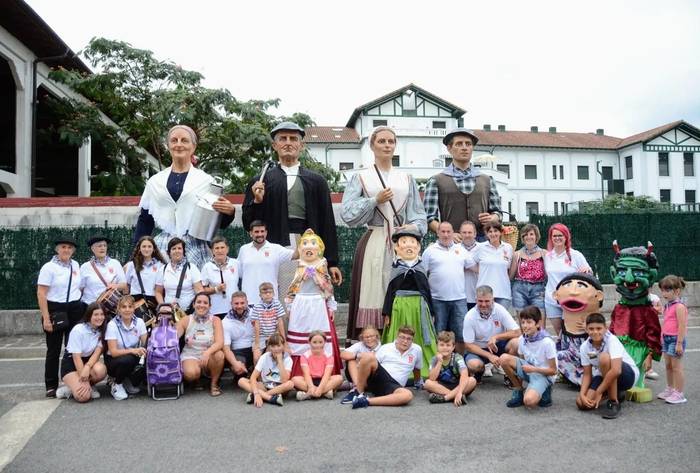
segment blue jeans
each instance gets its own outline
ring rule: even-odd
[[[494,297],[494,301],[502,306],[507,310],[511,308],[511,301],[510,299]]]
[[[533,283],[517,280],[512,282],[512,301],[513,307],[517,310],[521,310],[528,306],[533,305],[539,308],[541,312],[544,312],[545,307],[544,300],[545,282]]]
[[[662,335],[662,353],[667,354],[672,357],[678,358],[682,357],[676,351],[676,345],[678,337],[675,335]],[[684,338],[682,345],[684,353],[686,348],[686,339]]]
[[[463,323],[467,310],[467,303],[465,299],[450,301],[445,301],[433,299],[432,304],[435,312],[436,330],[438,332],[447,330],[454,333],[456,342],[463,342]]]

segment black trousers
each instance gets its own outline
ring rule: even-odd
[[[71,329],[81,320],[84,314],[86,306],[78,300],[66,303],[61,303],[48,301],[48,307],[49,313],[57,311],[66,311],[68,314],[70,325],[65,331],[48,333],[44,330],[47,348],[45,360],[45,386],[47,390],[57,388],[59,383],[59,363],[62,346],[66,346]]]
[[[145,380],[145,375],[146,373],[145,366],[140,369],[136,369],[141,358],[132,354],[113,357],[106,354],[104,357],[108,375],[114,378],[115,384],[122,384],[125,378],[129,378],[133,385],[137,387]]]

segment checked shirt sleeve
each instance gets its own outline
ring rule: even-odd
[[[433,221],[439,221],[438,196],[438,190],[435,178],[431,176],[428,180],[426,184],[423,203],[425,210],[428,226]],[[496,192],[496,194],[500,206],[500,198]]]

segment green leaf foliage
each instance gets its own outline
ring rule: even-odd
[[[76,145],[82,144],[90,137],[102,146],[110,163],[103,169],[93,169],[92,186],[96,195],[136,195],[141,193],[149,175],[169,165],[171,160],[165,142],[166,131],[175,124],[186,124],[194,129],[199,139],[196,151],[200,169],[225,180],[228,192],[242,193],[246,184],[273,155],[270,145],[269,131],[282,120],[293,120],[302,127],[313,125],[313,120],[306,114],[296,113],[289,117],[277,117],[270,111],[279,105],[279,99],[238,101],[227,89],[211,89],[201,85],[204,78],[200,73],[186,70],[171,62],[158,60],[151,51],[138,49],[125,42],[94,37],[81,53],[95,70],[95,74],[84,74],[64,69],[53,70],[51,78],[68,85],[87,100],[51,100],[51,106],[60,118],[59,135],[62,141]],[[338,190],[339,174],[312,159],[306,151],[301,158],[303,165],[323,174],[333,190]],[[148,165],[147,152],[157,159],[157,168]]]

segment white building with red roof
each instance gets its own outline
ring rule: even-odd
[[[553,127],[541,130],[534,126],[528,131],[510,131],[503,125],[492,128],[489,124],[473,131],[480,138],[471,161],[495,179],[502,197],[502,208],[523,221],[530,212],[562,213],[568,203],[594,200],[610,193],[644,196],[675,204],[697,204],[700,197],[700,130],[687,122],[680,120],[625,138],[608,136],[602,128],[590,133],[560,131]],[[420,182],[437,173],[452,160],[441,140],[450,129],[463,125],[465,110],[413,84],[410,84],[356,108],[345,126],[319,126],[307,128],[306,142],[311,155],[319,161],[342,173],[347,180],[353,173],[372,164],[373,158],[368,139],[373,127],[381,125],[391,126],[397,133],[397,144],[394,165],[408,171]]]

